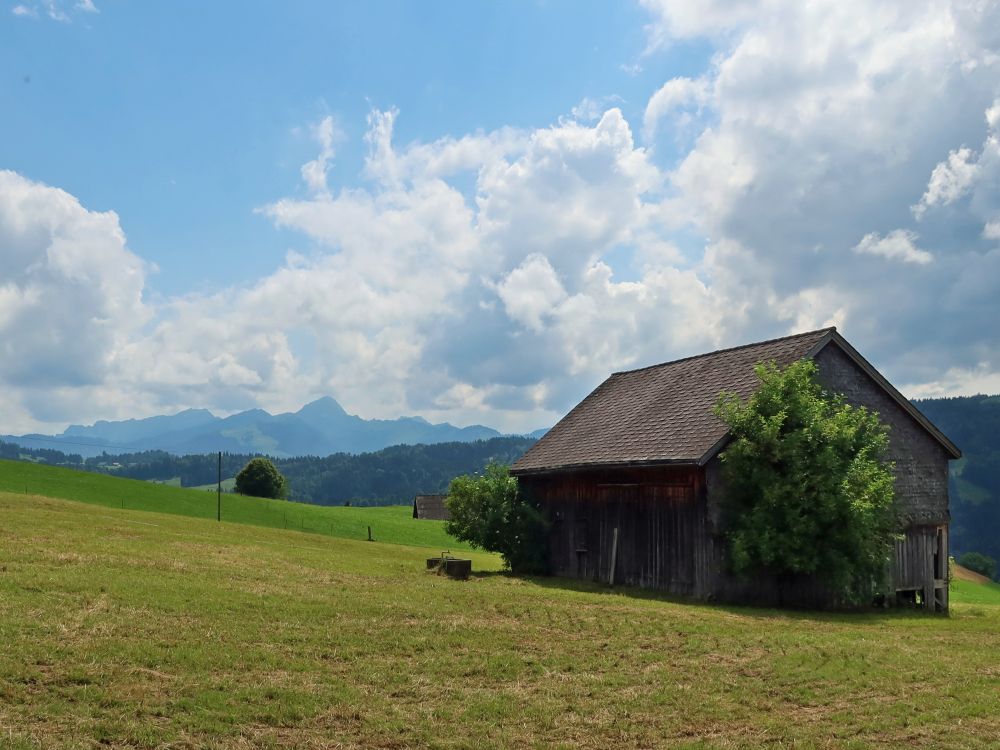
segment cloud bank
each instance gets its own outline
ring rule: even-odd
[[[908,394],[970,393],[1000,381],[1000,339],[988,325],[1000,311],[1000,11],[996,2],[682,2],[649,0],[649,59],[678,39],[705,38],[717,51],[700,76],[668,80],[650,94],[640,123],[631,124],[617,106],[601,110],[590,98],[554,125],[528,130],[505,129],[398,146],[393,139],[397,110],[370,113],[364,171],[345,187],[328,184],[341,134],[333,118],[314,124],[318,155],[302,167],[303,193],[262,205],[260,212],[302,240],[280,268],[251,285],[151,303],[143,291],[149,268],[128,248],[116,215],[90,212],[70,195],[9,172],[0,177],[0,242],[12,259],[0,269],[0,339],[6,348],[0,378],[9,391],[5,428],[153,413],[191,406],[285,409],[327,393],[367,417],[415,413],[459,423],[479,421],[514,431],[549,424],[611,371],[833,323]],[[681,158],[668,163],[658,155],[667,142],[686,144]]]

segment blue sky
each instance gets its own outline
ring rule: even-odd
[[[304,244],[253,212],[256,208],[299,189],[299,168],[316,150],[305,126],[332,114],[343,135],[330,185],[354,184],[364,163],[366,118],[372,107],[400,109],[396,138],[401,143],[506,127],[528,128],[555,122],[586,97],[609,97],[630,116],[641,118],[648,96],[666,76],[695,74],[705,67],[708,46],[688,42],[651,60],[643,57],[648,16],[634,4],[565,1],[554,2],[466,3],[462,2],[284,3],[100,3],[97,13],[83,13],[64,3],[69,21],[47,19],[44,4],[21,3],[38,10],[39,18],[6,16],[0,25],[0,64],[6,73],[0,94],[6,116],[0,122],[4,166],[69,191],[92,210],[116,210],[133,249],[160,268],[149,280],[150,291],[170,295],[256,279],[279,264],[288,248]],[[650,68],[634,71],[641,58]]]
[[[277,412],[329,394],[365,418],[409,414],[520,431],[550,424],[611,372],[833,323],[909,396],[1000,392],[1000,340],[987,324],[1000,312],[1000,11],[997,2],[832,0],[761,2],[753,0],[472,3],[117,3],[110,0],[12,0],[0,7],[0,266],[0,431],[55,430],[67,424],[207,407],[222,413],[258,406]]]

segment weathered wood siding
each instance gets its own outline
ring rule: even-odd
[[[911,592],[919,592],[922,602],[927,608],[946,611],[948,606],[948,533],[946,525],[914,525],[905,530],[903,538],[896,541],[892,576],[895,589],[902,597]]]
[[[703,597],[707,595],[711,571],[712,546],[707,538],[703,472],[694,466],[678,469],[662,468],[594,471],[521,478],[522,485],[539,498],[551,523],[549,557],[551,572],[555,575],[608,583],[611,575],[614,532],[618,528],[617,558],[614,567],[616,584],[639,586],[688,596]]]
[[[520,477],[520,482],[527,491],[535,493],[552,525],[549,540],[550,571],[554,575],[610,583],[615,529],[619,531],[614,569],[614,583],[648,588],[699,599],[764,605],[819,608],[835,606],[829,591],[813,578],[801,577],[793,580],[760,574],[742,579],[726,573],[725,542],[716,518],[711,518],[705,469],[694,467],[618,469]]]
[[[949,521],[948,470],[950,456],[942,445],[935,439],[879,385],[850,359],[838,346],[828,345],[813,358],[818,367],[818,380],[831,391],[843,395],[848,402],[877,412],[881,421],[889,426],[889,446],[887,458],[895,464],[895,485],[896,499],[902,515],[908,524],[946,525]]]
[[[717,493],[722,490],[716,461],[706,467],[612,469],[520,477],[521,486],[541,501],[543,511],[552,524],[549,537],[549,562],[552,575],[611,583],[614,531],[618,530],[617,552],[614,564],[614,584],[648,588],[704,600],[786,607],[831,608],[841,604],[824,584],[813,576],[783,577],[761,573],[746,578],[727,573],[725,542],[720,525]],[[915,590],[928,608],[947,609],[947,527],[942,525],[910,526],[898,544],[890,582],[905,598]]]

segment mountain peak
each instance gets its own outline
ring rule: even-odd
[[[177,454],[214,452],[220,450],[232,452],[266,452],[274,456],[323,455],[377,451],[391,445],[431,444],[455,441],[465,442],[498,437],[500,432],[480,425],[459,427],[446,423],[434,424],[419,416],[400,417],[395,419],[367,419],[348,413],[333,397],[325,396],[310,402],[294,413],[284,413],[274,416],[259,408],[236,413],[222,419],[203,409],[189,409],[174,415],[116,422],[102,421],[90,427],[72,426],[61,436],[92,456],[110,448],[121,453],[149,450],[163,450]],[[81,437],[94,443],[89,447],[77,441]]]
[[[343,408],[333,397],[328,396],[324,396],[303,406],[296,414],[300,416],[347,416],[347,412]]]

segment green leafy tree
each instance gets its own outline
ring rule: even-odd
[[[828,395],[816,380],[816,364],[803,359],[781,370],[773,363],[760,364],[754,369],[761,386],[744,404],[735,393],[721,393],[714,412],[729,426],[732,440],[721,455],[726,486],[724,507],[731,567],[739,574],[761,571],[777,574],[779,582],[789,582],[803,575],[816,575],[847,603],[864,603],[884,581],[899,523],[895,514],[893,465],[885,459],[889,429],[879,421],[877,413],[849,405],[841,397]]]
[[[990,556],[977,552],[967,552],[959,557],[958,562],[963,567],[992,579],[995,579],[997,574],[997,561]]]
[[[451,481],[447,500],[450,516],[444,527],[449,534],[478,548],[500,554],[507,568],[518,574],[544,572],[546,555],[546,523],[536,505],[519,492],[517,479],[510,474],[507,466],[490,462],[482,475],[461,475]]]
[[[283,499],[287,496],[287,484],[284,477],[269,459],[262,457],[258,457],[250,460],[246,465],[237,475],[235,481],[235,490],[240,494],[266,498]]]

